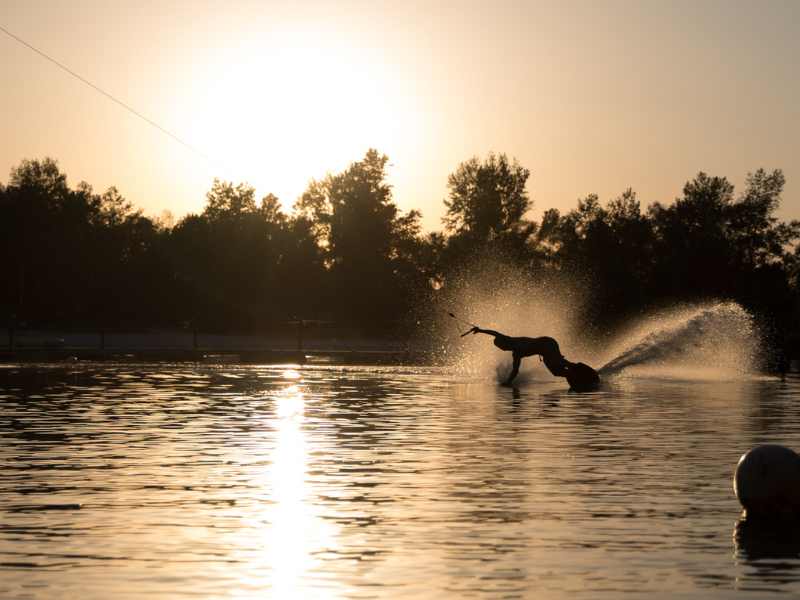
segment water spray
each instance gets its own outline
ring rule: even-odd
[[[460,335],[460,337],[464,337],[470,333],[471,333],[473,327],[474,328],[478,328],[478,326],[472,323],[466,321],[455,316],[452,312],[448,312],[447,314],[458,322],[462,323],[471,327],[471,329]]]
[[[734,302],[718,302],[674,310],[645,321],[635,333],[629,334],[616,350],[609,353],[613,357],[600,369],[600,373],[607,376],[618,374],[631,368],[658,373],[662,376],[670,372],[679,377],[699,376],[725,379],[746,374],[757,369],[761,351],[761,336],[757,324],[750,313]]]

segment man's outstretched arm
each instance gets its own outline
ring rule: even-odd
[[[493,330],[483,329],[476,326],[473,326],[468,333],[476,334],[477,333],[482,333],[490,335],[497,337],[497,336],[501,336],[506,337],[505,335],[499,332]]]

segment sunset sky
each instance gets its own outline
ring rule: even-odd
[[[188,143],[189,149],[0,31],[0,182],[22,158],[55,157],[74,185],[84,179],[100,191],[113,184],[149,216],[169,210],[177,217],[202,208],[213,177],[252,183],[260,197],[273,191],[288,208],[311,180],[342,169],[372,146],[390,157],[389,176],[400,208],[422,210],[426,229],[440,229],[447,177],[461,161],[496,150],[514,157],[533,172],[528,184],[538,215],[543,208],[571,209],[579,198],[595,191],[604,202],[632,186],[645,204],[671,201],[698,170],[726,176],[740,186],[748,170],[782,168],[787,178],[782,218],[800,218],[800,83],[798,76],[800,1],[538,2],[219,1],[0,0],[0,25]]]

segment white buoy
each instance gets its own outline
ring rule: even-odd
[[[791,449],[778,445],[762,445],[754,448],[743,455],[738,462],[734,476],[734,491],[745,512],[747,517],[764,518],[784,518],[792,516],[800,516],[800,456]]]

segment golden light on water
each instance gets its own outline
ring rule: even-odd
[[[283,379],[291,380],[295,380],[300,379],[301,375],[299,371],[295,369],[290,368],[283,371],[281,375]],[[293,391],[297,391],[295,388]]]
[[[275,397],[274,440],[269,465],[265,474],[265,489],[268,493],[263,544],[271,591],[276,598],[319,597],[319,590],[309,590],[309,571],[318,563],[314,555],[337,546],[332,525],[318,515],[311,501],[313,495],[308,480],[308,450],[303,428],[305,404],[304,395],[297,385],[290,385]],[[283,376],[288,379],[294,379],[297,371],[287,370]],[[335,597],[330,590],[326,590],[325,598]]]

